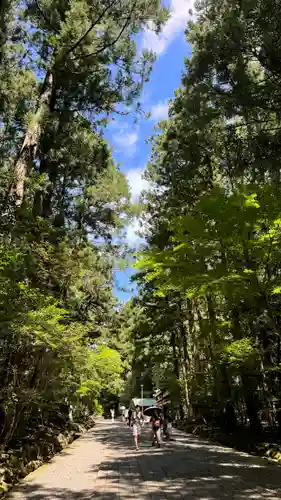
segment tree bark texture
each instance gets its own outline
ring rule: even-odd
[[[27,175],[36,157],[41,137],[45,119],[50,111],[50,105],[54,88],[54,75],[50,70],[46,75],[39,98],[36,112],[32,120],[29,125],[20,151],[15,164],[13,179],[9,192],[9,198],[13,198],[17,207],[21,207],[24,197],[24,187]]]

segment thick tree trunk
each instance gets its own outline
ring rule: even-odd
[[[171,341],[173,352],[173,357],[174,373],[175,375],[177,380],[179,380],[180,376],[179,360],[176,347],[176,336],[174,331],[171,336]],[[183,420],[184,418],[184,413],[182,404],[180,399],[179,404],[179,409],[180,419]]]
[[[191,397],[190,390],[189,386],[191,373],[190,359],[188,351],[187,342],[187,333],[183,321],[183,319],[185,312],[183,308],[183,305],[180,300],[179,305],[179,314],[180,318],[179,319],[180,323],[179,327],[182,344],[183,350],[183,367],[182,365],[184,377],[184,394],[185,398],[186,414],[188,418],[193,417],[193,410],[191,402]],[[188,314],[189,317],[190,310]]]
[[[222,426],[229,432],[233,431],[237,425],[237,420],[234,407],[232,401],[232,396],[231,387],[226,366],[221,363],[219,376],[220,376],[219,398],[220,408],[221,408],[220,413],[222,422]]]
[[[276,420],[278,427],[279,434],[281,435],[281,403],[280,399],[281,389],[281,374],[279,370],[277,372],[277,393],[279,396],[278,400],[275,404]],[[277,340],[276,353],[276,366],[280,366],[281,358],[281,345],[280,338],[279,336]]]
[[[259,409],[259,404],[256,392],[255,390],[251,390],[250,384],[248,378],[242,377],[243,384],[246,389],[245,400],[247,411],[249,421],[251,430],[257,433],[261,433],[262,427],[258,413],[260,408]]]
[[[214,301],[211,295],[208,292],[207,297],[207,305],[209,320],[210,329],[211,337],[211,343],[215,348],[217,341],[217,330],[216,332],[217,327],[216,322],[217,322]]]
[[[37,110],[31,122],[28,127],[23,143],[15,164],[14,173],[14,177],[9,192],[9,197],[15,199],[16,206],[20,207],[22,204],[24,196],[24,184],[29,171],[36,156],[41,137],[44,122],[50,110],[50,106],[54,89],[54,78],[53,74],[50,70],[46,75],[38,102]]]
[[[174,369],[174,373],[177,379],[179,379],[179,363],[177,354],[176,349],[176,342],[175,333],[173,332],[171,336],[171,341],[173,352],[173,359]]]
[[[190,392],[188,384],[189,373],[188,352],[187,354],[186,336],[185,338],[186,333],[183,325],[181,325],[180,328],[181,333],[183,350],[182,369],[183,375],[184,393],[185,413],[188,418],[192,416],[193,412],[190,397]]]

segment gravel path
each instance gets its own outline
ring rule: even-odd
[[[174,433],[175,441],[165,444],[159,449],[152,448],[149,441],[148,431],[143,432],[142,446],[139,452],[134,452],[129,429],[122,423],[111,424],[111,422],[100,420],[95,428],[76,441],[52,460],[29,475],[18,487],[14,488],[8,499],[13,500],[70,500],[81,499],[116,500],[135,499],[139,500],[158,499],[185,499],[196,500],[249,499],[274,500],[281,499],[281,468],[269,464],[264,460],[225,448],[180,432]]]

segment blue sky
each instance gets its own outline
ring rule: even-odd
[[[128,179],[131,189],[133,201],[137,200],[142,189],[147,188],[147,183],[141,178],[150,155],[150,145],[145,143],[153,133],[155,127],[160,120],[167,118],[168,112],[168,99],[173,97],[174,92],[179,86],[181,82],[181,75],[184,68],[184,57],[190,54],[190,49],[185,40],[184,31],[190,16],[189,10],[194,6],[194,0],[170,0],[170,17],[159,36],[148,30],[142,36],[141,44],[145,48],[152,49],[157,55],[157,60],[154,65],[150,80],[145,86],[141,100],[144,110],[151,113],[151,119],[141,119],[134,126],[132,117],[120,117],[108,127],[106,136],[113,149],[114,158],[120,164]],[[133,286],[130,281],[133,269],[116,272],[116,283],[115,292],[121,301],[127,300],[133,293]],[[136,219],[127,230],[127,242],[133,246],[137,246],[138,238],[135,232],[138,228],[138,223]],[[128,292],[120,291],[121,287],[129,288]]]

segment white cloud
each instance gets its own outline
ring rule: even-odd
[[[117,147],[122,149],[122,152],[128,155],[128,156],[132,156],[136,151],[136,147],[138,139],[138,135],[137,131],[129,132],[121,131],[118,135],[114,135],[113,137],[113,141]]]
[[[168,102],[162,101],[164,102],[160,102],[152,106],[151,111],[151,120],[158,122],[162,120],[164,120],[168,118],[168,113],[169,107]]]
[[[144,170],[140,168],[136,168],[134,169],[130,169],[127,173],[127,178],[131,189],[132,201],[136,203],[139,199],[140,195],[143,190],[148,190],[150,185],[148,181],[146,181],[143,177]]]
[[[144,169],[140,168],[131,168],[127,173],[127,178],[130,186],[131,192],[131,197],[133,202],[138,203],[141,192],[145,190],[150,190],[151,186],[150,182],[149,182],[143,178]],[[126,231],[125,240],[130,247],[137,247],[141,244],[145,244],[145,239],[137,234],[140,230],[142,226],[142,222],[141,217],[135,217],[129,225],[127,226]]]
[[[142,228],[141,222],[141,218],[139,217],[134,217],[131,221],[124,229],[121,234],[115,234],[113,238],[114,245],[115,244],[125,243],[130,247],[137,247],[141,244],[145,244],[145,239],[138,234],[138,233]]]
[[[189,10],[194,8],[195,0],[171,0],[170,9],[170,14],[169,18],[162,31],[158,36],[152,30],[148,29],[145,32],[143,39],[143,49],[153,50],[158,55],[164,52],[175,37],[183,31],[186,27],[187,23],[191,18]]]
[[[140,219],[139,218],[135,218],[129,226],[127,227],[126,232],[126,241],[129,246],[135,246],[140,245],[140,244],[145,242],[146,241],[137,234],[140,231],[141,227]]]

